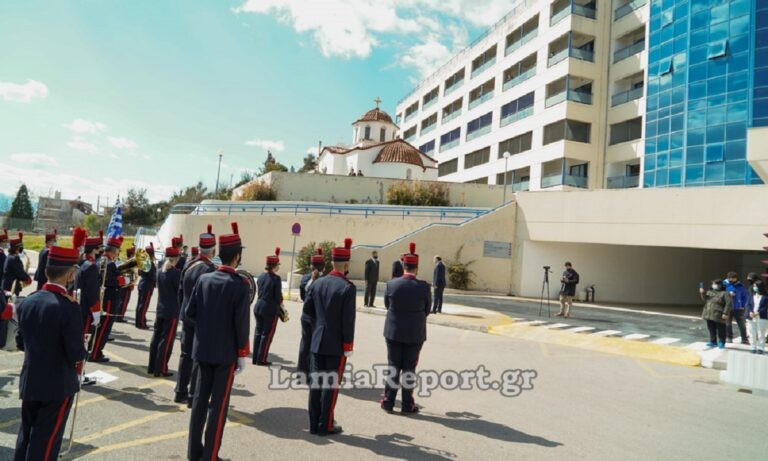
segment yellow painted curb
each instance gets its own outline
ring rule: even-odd
[[[539,327],[517,324],[513,322],[504,325],[490,326],[487,331],[492,334],[513,338],[540,342],[569,347],[579,348],[601,353],[614,354],[690,367],[700,367],[701,360],[699,354],[695,351],[673,346],[654,344],[638,341],[607,337],[581,333],[572,333]]]

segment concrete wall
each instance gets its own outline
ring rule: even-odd
[[[367,176],[359,177],[313,174],[281,173],[271,172],[259,178],[277,187],[278,201],[300,201],[342,203],[349,202],[381,204],[386,203],[386,191],[390,186],[399,180]],[[452,206],[483,207],[489,208],[499,206],[503,201],[504,187],[492,185],[448,183],[438,182],[449,187],[449,199]],[[507,189],[507,199],[511,201],[512,195],[511,189]],[[239,188],[233,192],[233,198],[239,197]]]

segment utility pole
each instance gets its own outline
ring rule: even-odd
[[[219,158],[218,165],[217,177],[216,179],[215,194],[218,194],[221,165],[223,154],[223,152],[220,148],[217,153],[218,153]]]

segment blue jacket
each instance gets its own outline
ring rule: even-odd
[[[78,377],[76,371],[76,363],[84,359],[86,353],[83,341],[83,327],[79,306],[59,287],[49,285],[43,289],[34,293],[20,303],[18,309],[19,329],[17,333],[17,343],[24,352],[24,362],[21,372],[19,388],[21,399],[31,401],[59,401],[71,396],[78,391]]]
[[[438,261],[434,268],[433,273],[433,285],[437,287],[446,287],[445,266],[442,261]]]
[[[49,251],[48,247],[45,247],[40,251],[38,259],[38,264],[34,276],[34,280],[43,283],[47,283],[47,276],[45,275],[45,271],[47,264]]]
[[[384,328],[384,335],[386,339],[409,344],[416,344],[423,343],[426,339],[426,320],[431,308],[431,298],[429,285],[424,281],[416,279],[413,275],[406,274],[399,278],[389,281],[386,286],[384,301],[387,312]]]
[[[99,267],[95,260],[85,258],[80,264],[80,267],[76,276],[75,287],[80,290],[80,303],[82,315],[84,319],[92,312],[98,312],[101,308],[99,305],[100,289],[101,283]]]
[[[175,265],[166,271],[160,271],[157,276],[158,296],[158,300],[156,314],[158,318],[169,319],[179,318],[180,311],[180,306],[178,296],[181,272]]]
[[[22,289],[21,282],[31,282],[31,279],[24,269],[24,264],[18,254],[12,254],[7,256],[4,267],[2,283],[2,287],[5,291],[10,292],[15,280],[17,282],[15,289],[17,295]]]
[[[759,319],[768,319],[768,295],[763,295],[760,301],[758,308]],[[746,305],[747,315],[746,317],[748,320],[752,318],[748,314],[754,310],[754,299],[751,294],[748,298]]]
[[[228,266],[220,266],[216,271],[201,275],[194,287],[185,311],[185,322],[191,322],[195,327],[195,334],[193,346],[193,358],[198,361],[213,364],[229,365],[234,363],[238,357],[246,357],[249,352],[249,321],[250,286],[248,281]]]
[[[181,308],[180,313],[180,320],[185,321],[185,316],[184,312],[192,293],[194,287],[199,278],[204,274],[214,272],[216,268],[213,262],[204,257],[198,257],[189,264],[181,273],[181,281],[178,292],[179,304]]]
[[[310,279],[311,280],[312,273],[310,272],[308,273],[303,275],[300,281],[300,285],[299,287],[300,293],[300,297],[301,301],[305,301],[306,295],[306,286]]]
[[[277,315],[278,309],[283,300],[282,293],[282,284],[281,277],[273,272],[265,271],[257,278],[258,295],[258,299],[254,307],[254,314],[259,315],[272,316]]]
[[[147,272],[139,271],[140,279],[138,283],[138,289],[143,291],[148,289],[149,290],[153,290],[156,284],[157,276],[157,268],[154,264],[150,264],[150,270]]]
[[[751,297],[748,291],[741,282],[737,282],[733,284],[726,282],[725,285],[727,292],[731,293],[733,305],[733,310],[737,310],[744,309],[746,305],[749,298]]]
[[[96,263],[100,268],[105,262],[106,266],[106,276],[102,273],[99,274],[99,281],[104,280],[104,291],[102,307],[102,311],[111,314],[118,314],[120,309],[119,284],[118,275],[115,261],[111,260],[105,256],[101,257],[107,260],[103,263],[101,259]]]
[[[333,271],[312,283],[303,306],[302,320],[309,319],[312,326],[311,352],[318,355],[341,356],[346,351],[353,351],[356,309],[356,288],[341,272]]]

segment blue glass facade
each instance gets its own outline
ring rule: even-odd
[[[746,139],[747,127],[760,124],[768,125],[768,12],[768,5],[757,7],[754,0],[652,0],[650,7],[646,132],[643,187],[666,187],[758,184],[762,182],[746,161]]]

